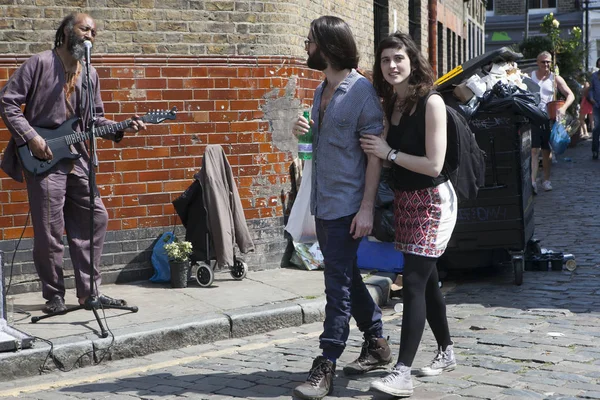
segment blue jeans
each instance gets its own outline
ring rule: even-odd
[[[592,134],[592,152],[598,152],[599,150],[600,134],[600,108],[596,107],[593,107],[594,127]]]
[[[324,329],[320,337],[320,347],[328,357],[340,358],[349,335],[349,322],[351,315],[356,320],[358,328],[367,337],[381,337],[382,331],[381,310],[372,298],[363,281],[356,263],[358,247],[361,239],[353,239],[349,229],[355,214],[333,220],[316,219],[316,232],[325,265],[324,273],[326,301]]]

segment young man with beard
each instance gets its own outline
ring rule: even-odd
[[[45,140],[32,127],[55,129],[70,118],[79,117],[78,131],[86,131],[91,119],[87,103],[89,98],[86,87],[86,73],[83,64],[85,49],[84,41],[94,42],[96,35],[96,24],[89,15],[73,13],[65,18],[56,32],[54,49],[33,55],[15,72],[0,93],[0,113],[12,137],[3,155],[1,167],[13,179],[22,182],[25,174],[34,233],[33,260],[42,285],[43,296],[47,301],[43,311],[49,313],[65,311],[63,265],[64,246],[61,238],[65,229],[74,272],[78,301],[83,305],[92,294],[96,296],[100,281],[99,268],[108,220],[108,214],[96,190],[94,216],[94,276],[90,277],[90,200],[88,163],[90,159],[86,142],[73,144],[71,149],[82,156],[75,160],[61,160],[45,174],[35,175],[23,170],[16,151],[17,147],[27,144],[32,154],[40,160],[51,160],[53,155]],[[113,123],[105,118],[97,71],[90,65],[91,96],[94,102],[95,126],[103,126]],[[124,301],[99,294],[98,301],[105,305],[125,305]],[[132,125],[126,132],[135,132],[145,128],[144,123],[135,115]],[[123,131],[110,138],[117,141],[122,139]],[[23,104],[27,105],[23,112],[21,108]]]
[[[315,216],[317,236],[324,259],[325,267],[324,273],[326,300],[324,330],[320,337],[321,356],[316,357],[305,383],[295,388],[294,395],[303,399],[320,399],[331,392],[337,360],[344,350],[349,333],[349,319],[353,316],[365,338],[359,358],[344,368],[345,374],[359,374],[387,365],[391,360],[391,352],[382,332],[381,310],[371,297],[363,281],[356,263],[357,251],[361,238],[372,232],[374,205],[382,161],[377,156],[368,156],[363,152],[359,139],[365,135],[380,135],[383,131],[384,114],[378,97],[371,83],[357,72],[358,60],[357,48],[350,28],[343,20],[332,16],[324,16],[312,21],[305,45],[308,56],[307,67],[325,72],[325,79],[315,91],[310,123],[302,116],[294,123],[293,134],[298,135],[306,133],[311,125],[313,134],[313,165],[311,203],[311,213]]]

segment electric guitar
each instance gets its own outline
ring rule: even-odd
[[[52,160],[41,160],[33,155],[27,144],[22,145],[17,148],[18,155],[24,169],[35,175],[43,174],[60,161],[64,159],[76,159],[82,156],[77,153],[73,153],[70,148],[70,145],[88,140],[90,136],[90,132],[78,132],[74,129],[76,126],[79,118],[71,118],[55,129],[51,129],[35,127],[32,128],[45,140],[53,154]],[[158,124],[168,119],[173,121],[176,117],[176,107],[173,107],[170,111],[160,110],[151,111],[139,118],[145,123]],[[118,123],[94,128],[94,136],[99,137],[121,131],[131,126],[133,121],[132,118]]]

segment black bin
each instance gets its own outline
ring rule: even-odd
[[[476,199],[459,203],[457,223],[446,250],[440,261],[442,265],[449,269],[487,267],[511,261],[515,272],[515,283],[519,286],[522,282],[525,254],[533,245],[534,221],[531,179],[531,128],[528,119],[509,111],[502,113],[478,112],[468,121],[481,149],[486,152],[486,168],[485,187],[481,188]]]

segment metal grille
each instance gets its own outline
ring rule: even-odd
[[[374,20],[374,47],[376,52],[379,42],[389,35],[389,13],[388,0],[373,0]]]

